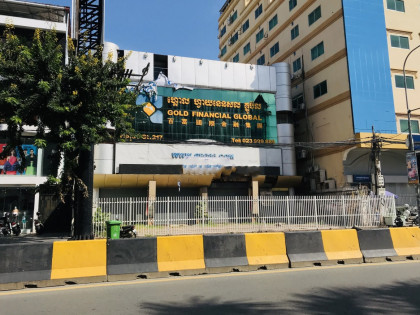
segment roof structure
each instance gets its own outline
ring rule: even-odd
[[[31,19],[61,23],[65,22],[66,15],[70,9],[69,7],[29,2],[25,1],[13,0],[0,0],[0,15],[12,16]]]

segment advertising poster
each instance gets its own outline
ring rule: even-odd
[[[23,155],[25,155],[25,159],[20,155],[18,148],[11,150],[8,156],[0,160],[0,174],[11,175],[36,175],[37,161],[37,154],[38,149],[36,146],[29,144],[22,144]],[[0,154],[6,146],[6,144],[0,144]]]
[[[7,160],[7,158],[3,158],[5,159],[0,159],[0,174],[3,174],[4,163],[5,164]],[[6,146],[6,144],[0,144],[0,152],[1,154]]]
[[[408,183],[411,184],[419,184],[418,166],[417,163],[417,157],[415,152],[410,152],[406,154],[406,159],[408,175]]]

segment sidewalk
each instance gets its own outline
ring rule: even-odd
[[[51,243],[57,241],[66,241],[70,238],[69,233],[47,233],[40,235],[32,234],[28,234],[17,236],[0,236],[0,245],[7,244],[15,244],[34,243],[32,244],[41,243]]]

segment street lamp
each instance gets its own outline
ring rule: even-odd
[[[407,112],[408,123],[409,139],[409,151],[410,151],[416,156],[413,139],[412,133],[411,122],[411,112],[420,109],[420,108],[416,108],[411,110],[410,111],[408,102],[407,85],[405,67],[408,59],[411,54],[420,47],[420,44],[413,49],[409,52],[404,61],[403,68],[404,87],[405,93],[406,104]],[[417,200],[417,209],[419,212],[420,206],[420,197],[419,185],[417,182],[417,190],[416,194]]]

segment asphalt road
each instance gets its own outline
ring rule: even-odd
[[[155,279],[146,279],[134,281],[92,284],[39,289],[30,289],[0,292],[0,314],[121,314],[293,314],[420,314],[420,262],[390,262],[382,264],[371,264],[264,271]]]

